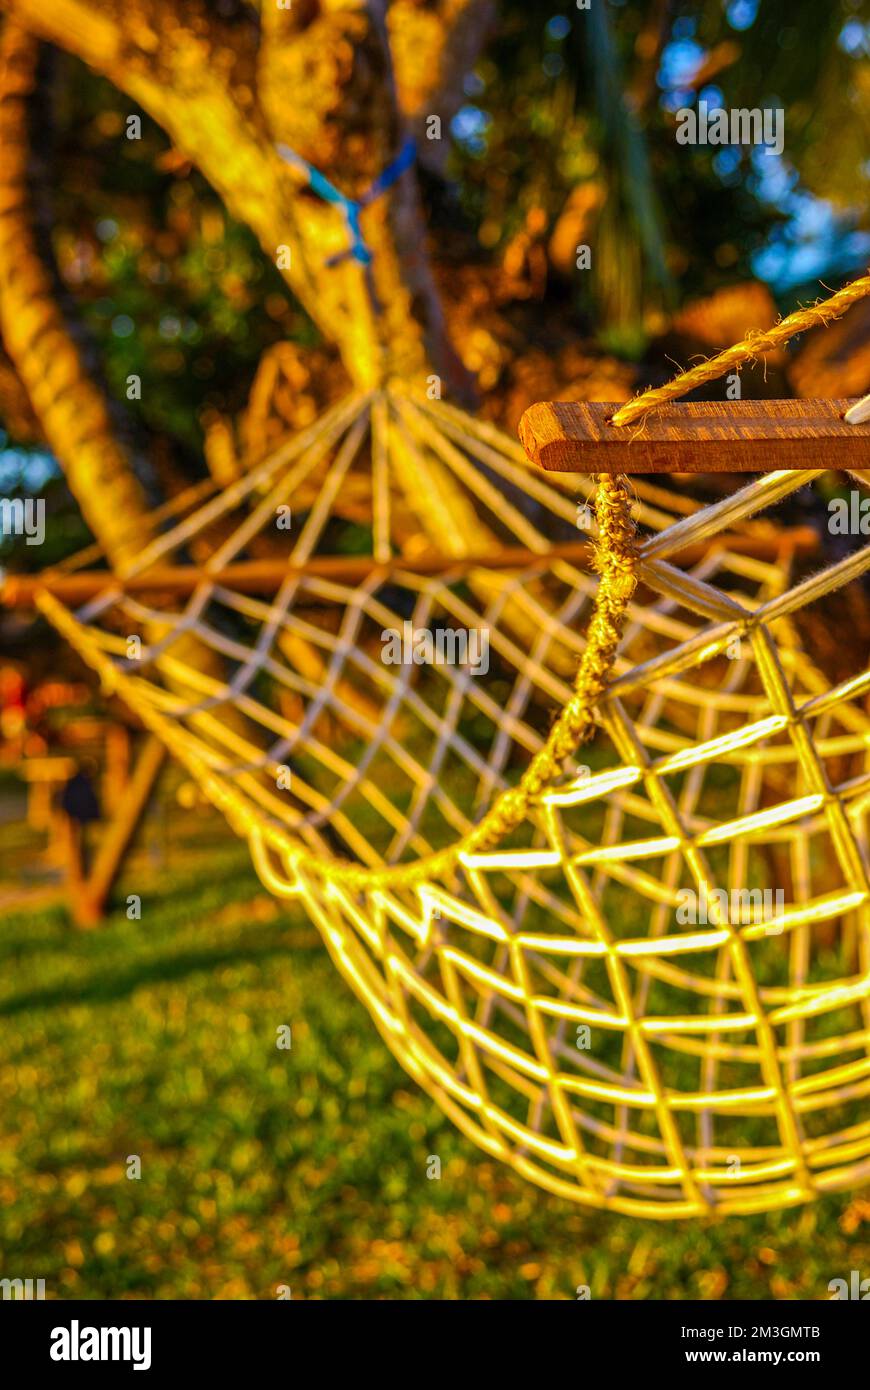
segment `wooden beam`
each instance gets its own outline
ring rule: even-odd
[[[243,561],[212,572],[196,565],[155,566],[138,574],[121,577],[105,571],[83,571],[67,574],[49,572],[41,575],[7,576],[0,589],[0,604],[12,608],[33,606],[39,593],[46,590],[72,607],[113,591],[136,595],[168,593],[184,596],[192,594],[200,584],[209,583],[243,594],[274,594],[288,578],[316,577],[355,585],[375,575],[388,579],[403,572],[422,575],[463,572],[476,568],[513,568],[526,566],[540,559],[571,559],[588,562],[592,555],[588,542],[582,541],[548,547],[543,555],[521,546],[483,554],[452,557],[442,554],[411,557],[394,556],[389,561],[377,562],[370,556],[317,556],[298,566],[281,559]]]
[[[824,399],[671,403],[630,426],[616,427],[609,423],[617,404],[544,402],[531,406],[521,418],[519,433],[524,448],[532,462],[550,471],[590,473],[766,472],[780,470],[870,468],[870,423],[846,424],[842,417],[853,401]]]
[[[115,814],[105,830],[90,875],[71,884],[73,916],[79,926],[91,926],[103,917],[110,892],[143,816],[167,754],[164,745],[154,736],[149,734],[142,748],[131,779]]]
[[[200,583],[209,582],[241,594],[274,594],[286,579],[296,576],[320,577],[354,585],[378,574],[386,580],[402,573],[427,575],[467,573],[471,569],[507,570],[524,568],[541,561],[550,563],[562,560],[589,567],[593,547],[585,540],[550,545],[542,553],[515,546],[486,554],[452,557],[441,555],[410,558],[396,557],[383,563],[364,556],[319,556],[298,567],[279,560],[242,562],[211,573],[195,565],[155,567],[138,575],[121,578],[104,571],[49,572],[42,575],[8,576],[0,583],[0,608],[31,608],[41,592],[48,592],[72,608],[113,591],[139,595],[152,594],[191,595]],[[755,534],[725,535],[722,542],[733,552],[763,558],[776,554],[780,541],[768,528]],[[781,534],[796,553],[813,553],[818,547],[818,537],[812,527],[798,527]],[[709,543],[685,545],[678,554],[687,564],[709,553]]]

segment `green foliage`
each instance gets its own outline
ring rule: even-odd
[[[206,406],[234,413],[242,408],[261,353],[277,340],[317,341],[314,326],[287,291],[282,278],[246,227],[234,221],[201,175],[171,151],[164,132],[116,88],[65,56],[53,85],[66,97],[52,127],[44,131],[42,154],[51,171],[53,247],[62,277],[96,344],[111,393],[145,434],[167,436],[183,449],[202,455],[201,413]],[[141,400],[128,396],[128,376],[141,377]],[[131,116],[141,121],[141,138],[127,138]]]
[[[794,263],[784,278],[795,286],[862,267],[862,253],[847,246],[852,225],[867,226],[868,33],[866,0],[845,0],[820,7],[811,0],[718,0],[672,5],[604,0],[581,12],[571,0],[557,0],[545,9],[530,9],[525,0],[501,0],[499,29],[466,89],[469,98],[453,163],[459,196],[486,250],[502,253],[534,210],[544,215],[548,236],[571,195],[582,184],[596,185],[605,199],[600,219],[588,218],[594,270],[571,278],[570,296],[604,347],[628,356],[641,357],[664,312],[676,303],[758,274],[757,254],[788,218],[796,223],[783,247]],[[674,109],[699,97],[728,108],[779,106],[784,112],[783,188],[772,196],[749,149],[676,146]],[[814,199],[831,201],[835,211],[814,204]]]

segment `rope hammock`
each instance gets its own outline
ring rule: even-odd
[[[175,755],[250,846],[256,869],[272,893],[304,904],[333,958],[405,1069],[480,1148],[554,1194],[648,1218],[750,1212],[799,1203],[862,1181],[870,1172],[870,944],[867,812],[870,801],[870,670],[831,684],[807,651],[805,614],[870,568],[870,546],[808,573],[794,532],[763,519],[824,470],[771,472],[705,505],[642,481],[543,478],[502,433],[448,406],[391,387],[343,401],[274,456],[157,536],[122,581],[108,575],[77,612],[48,581],[37,597],[42,612]],[[485,633],[489,662],[385,661],[387,634]],[[789,320],[619,410],[617,427],[800,330]],[[774,920],[739,920],[721,904],[774,885],[784,893]],[[222,656],[225,680],[200,672],[183,659],[191,635]],[[250,576],[279,546],[283,574],[265,597]],[[595,508],[589,544],[577,538],[577,492]],[[208,553],[185,587],[174,580],[197,549]],[[697,922],[679,923],[687,889],[702,906]],[[847,307],[837,296],[808,313],[821,322]],[[275,520],[292,507],[291,545]]]

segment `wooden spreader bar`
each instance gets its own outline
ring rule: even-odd
[[[314,557],[301,566],[278,559],[239,562],[213,572],[193,565],[161,565],[127,577],[114,576],[106,571],[49,572],[39,575],[7,575],[0,578],[0,608],[33,608],[44,591],[73,607],[112,592],[134,595],[174,594],[182,597],[191,595],[204,582],[249,595],[272,595],[287,579],[308,577],[355,585],[379,576],[386,580],[405,573],[422,575],[457,574],[473,569],[520,569],[542,563],[563,561],[589,567],[593,549],[587,540],[554,544],[541,553],[517,546],[483,554],[454,557],[441,555],[407,558],[396,556],[383,563],[364,556],[336,556]],[[766,559],[777,552],[777,538],[762,533],[727,536],[729,550]],[[816,551],[819,539],[812,527],[797,527],[788,534],[788,544],[795,553],[810,554]],[[709,554],[710,542],[688,543],[674,554],[689,564]]]
[[[521,441],[530,460],[546,470],[583,473],[766,472],[780,470],[870,468],[870,422],[849,425],[841,418],[853,402],[845,399],[814,399],[671,403],[626,427],[608,423],[619,404],[542,402],[528,408],[518,427]]]

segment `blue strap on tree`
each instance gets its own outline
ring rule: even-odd
[[[322,173],[287,146],[279,143],[276,147],[283,160],[305,175],[313,192],[324,201],[337,207],[344,218],[350,241],[349,247],[326,260],[327,266],[333,267],[351,258],[366,267],[371,264],[372,254],[361,231],[360,218],[361,211],[390,189],[413,163],[416,155],[415,140],[409,137],[393,161],[388,165],[359,199],[354,200],[341,193]]]

